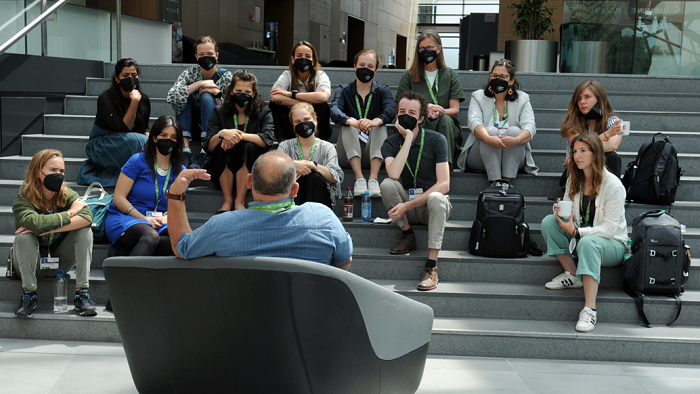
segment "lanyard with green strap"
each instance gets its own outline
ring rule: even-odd
[[[504,117],[499,120],[503,122],[504,123],[500,123],[497,119],[497,115],[498,113],[496,103],[494,103],[494,126],[499,129],[499,125],[503,125],[507,123],[508,121],[508,107],[506,102],[505,109],[505,113]]]
[[[590,206],[592,202],[589,196],[586,212],[584,217],[583,212],[583,199],[584,195],[585,183],[584,183],[581,188],[580,201],[580,210],[581,214],[583,217],[584,221],[583,223],[584,227],[588,227],[590,224],[589,222]]]
[[[248,116],[247,115],[243,130],[244,133],[246,133],[247,127],[249,120],[250,117]],[[233,118],[234,118],[235,127],[239,127],[239,125],[237,121],[237,114],[234,114]]]
[[[282,212],[295,208],[295,203],[293,199],[283,201],[265,204],[250,204],[248,208],[249,209],[265,212],[276,214]]]
[[[432,88],[430,85],[427,73],[426,71],[425,75],[425,79],[428,90],[433,101],[433,104],[438,105],[439,105],[436,96],[439,92],[439,72],[440,71],[436,72],[434,84],[435,88],[435,92],[434,94]]]
[[[369,111],[373,93],[369,93],[369,97],[368,97],[364,114],[364,116],[362,112],[360,103],[357,94],[355,95],[355,99],[358,111],[358,116],[360,116],[360,119],[367,119],[367,116]]]
[[[412,170],[408,162],[408,157],[405,164],[409,172],[412,176],[414,180],[414,188],[417,188],[417,176],[421,159],[424,145],[424,138],[425,134],[424,129],[421,128],[421,144],[416,164],[416,167],[415,174]],[[401,143],[400,148],[401,149],[402,148],[402,144]]]
[[[153,211],[157,212],[158,210],[158,206],[160,202],[165,196],[167,189],[170,177],[171,171],[171,167],[170,165],[166,176],[165,183],[162,190],[163,195],[159,197],[158,173],[158,171],[157,164],[154,164],[155,178],[155,183],[156,203],[155,210]]]
[[[318,144],[318,140],[314,137],[314,142],[309,153],[308,159],[304,157],[302,147],[298,137],[297,140],[298,148],[300,157],[304,160],[308,160],[311,161],[313,154],[317,144]]]

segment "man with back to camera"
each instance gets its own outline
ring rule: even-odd
[[[249,203],[248,209],[232,211],[214,216],[199,228],[192,232],[187,217],[184,201],[187,188],[194,179],[210,179],[205,170],[195,169],[183,170],[168,192],[168,226],[173,250],[178,257],[188,259],[209,255],[228,256],[260,256],[294,258],[335,266],[347,270],[352,260],[353,242],[335,214],[323,204],[308,202],[297,207],[293,202],[299,187],[295,181],[296,171],[293,161],[284,152],[272,151],[259,157],[247,178],[248,188],[252,189],[254,202]]]
[[[426,119],[428,103],[424,97],[412,91],[405,91],[397,100],[397,120],[395,127],[398,132],[387,138],[382,147],[382,151],[388,176],[381,184],[381,195],[390,217],[403,233],[401,241],[392,247],[390,254],[405,254],[417,248],[416,237],[409,223],[427,224],[429,254],[417,290],[431,290],[436,288],[438,283],[437,264],[438,253],[441,248],[445,226],[452,208],[448,197],[450,179],[447,152],[447,142],[444,136],[434,131],[424,129],[419,125]]]

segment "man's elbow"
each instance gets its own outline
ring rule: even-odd
[[[342,263],[334,263],[334,265],[338,268],[345,270],[348,270],[350,266],[352,261],[352,257],[350,257],[346,262]]]

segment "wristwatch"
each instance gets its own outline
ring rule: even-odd
[[[166,191],[166,198],[174,200],[184,201],[186,197],[186,193],[181,194],[181,195],[171,193],[168,189],[168,191]]]
[[[299,91],[297,90],[292,90],[291,93],[291,98],[295,100],[296,100],[296,96]]]
[[[220,130],[216,135],[217,138],[222,139],[223,139],[220,134],[221,132]]]

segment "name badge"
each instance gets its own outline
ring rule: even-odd
[[[59,258],[57,257],[45,257],[40,259],[40,269],[59,269]]]
[[[163,212],[146,211],[146,217],[148,218],[157,217],[161,217],[163,216]]]
[[[360,141],[364,143],[368,143],[369,138],[369,134],[366,133],[362,131],[359,131],[358,136]]]
[[[421,188],[412,188],[410,189],[409,190],[409,201],[420,197],[423,193],[423,189]]]

